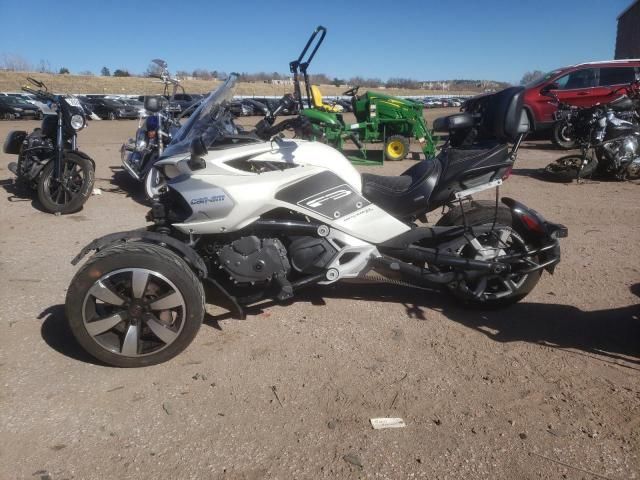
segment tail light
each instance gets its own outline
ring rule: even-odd
[[[545,234],[546,231],[543,225],[533,216],[526,213],[520,213],[519,217],[523,224],[530,230],[538,233]]]

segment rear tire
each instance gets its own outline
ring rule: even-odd
[[[568,150],[576,148],[576,140],[572,138],[568,135],[568,131],[569,127],[567,123],[563,121],[555,123],[553,127],[552,135],[551,139],[553,144],[557,147],[564,150]]]
[[[579,154],[575,154],[562,157],[551,163],[544,168],[543,173],[546,180],[565,183],[570,183],[578,179],[578,172],[581,178],[590,177],[595,173],[598,165],[597,159],[592,155],[587,164],[580,170],[584,158]]]
[[[205,295],[202,284],[183,259],[168,249],[152,244],[133,242],[110,247],[95,254],[77,273],[71,283],[66,298],[66,314],[71,331],[84,350],[102,362],[118,367],[139,367],[157,364],[175,357],[189,345],[198,333],[205,313]]]
[[[479,298],[471,297],[462,287],[474,290],[481,287],[465,280],[464,284],[449,288],[448,292],[456,298],[471,306],[486,309],[502,308],[514,304],[526,297],[536,286],[542,274],[542,270],[528,274],[524,274],[520,277],[513,277],[516,281],[510,279],[511,283],[507,283],[504,276],[498,276],[488,277],[484,292]],[[496,216],[495,202],[477,201],[464,211],[464,218],[459,207],[451,211],[436,224],[442,226],[463,226],[465,218],[468,226],[475,226],[491,224],[507,227],[512,230],[509,240],[513,242],[508,251],[505,245],[505,253],[513,253],[527,249],[531,249],[513,227],[513,220],[510,209],[499,204]],[[512,292],[500,295],[490,290],[503,285]],[[463,250],[468,248],[464,247],[459,255],[474,259],[472,252]],[[537,262],[538,258],[533,256],[532,261]]]
[[[388,137],[386,141],[384,146],[385,158],[390,161],[399,161],[404,159],[408,155],[410,146],[409,145],[409,140],[405,137],[401,135],[393,135]]]
[[[65,153],[63,169],[63,183],[53,179],[54,162],[50,161],[44,168],[38,180],[37,187],[38,200],[44,209],[50,213],[68,214],[80,210],[91,194],[93,189],[95,172],[93,163],[86,158],[72,153]]]

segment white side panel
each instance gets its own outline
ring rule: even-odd
[[[364,201],[362,208],[343,217],[328,218],[301,206],[278,200],[275,195],[281,190],[308,177],[328,171],[338,176],[356,192],[361,195],[361,175],[342,154],[333,148],[320,143],[295,140],[279,140],[279,141],[245,145],[227,149],[211,150],[206,156],[206,168],[192,172],[186,164],[184,155],[162,160],[159,164],[172,165],[176,174],[184,174],[171,180],[169,185],[183,196],[194,212],[189,222],[173,225],[184,233],[205,234],[216,234],[239,230],[256,220],[265,213],[277,208],[285,208],[296,211],[338,230],[369,243],[382,243],[410,229],[406,225],[374,205]],[[276,171],[270,171],[258,174],[237,169],[225,163],[231,160],[249,158],[254,162],[287,163],[297,166]],[[309,195],[315,195],[318,191],[308,191]]]

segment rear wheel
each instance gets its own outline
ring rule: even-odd
[[[75,276],[68,290],[66,301],[66,312],[69,325],[75,337],[83,348],[94,357],[110,365],[121,367],[139,367],[164,362],[179,354],[190,344],[198,332],[204,316],[204,291],[201,283],[194,273],[184,261],[170,250],[156,245],[141,243],[129,243],[108,248],[94,255]]]
[[[406,157],[409,152],[409,140],[405,137],[401,135],[393,135],[387,138],[384,149],[386,159],[390,161],[397,161],[402,160]]]
[[[584,164],[585,158],[581,155],[569,155],[564,157],[560,158],[546,166],[543,171],[544,175],[548,180],[558,182],[569,183],[580,178],[589,177],[595,173],[598,163],[594,155],[589,156]]]
[[[502,256],[522,253],[531,249],[513,227],[513,221],[510,209],[500,205],[496,214],[495,204],[491,206],[483,202],[474,204],[465,212],[464,217],[459,209],[447,217],[443,217],[442,226],[464,225],[464,218],[468,226],[495,225],[495,228],[489,232],[478,234],[456,252],[460,257],[485,261],[490,261]],[[520,273],[515,269],[510,272],[499,274],[486,275],[475,278],[467,278],[454,285],[449,286],[449,291],[452,295],[468,304],[484,308],[497,308],[506,306],[516,303],[528,295],[534,288],[540,279],[542,271],[538,271],[530,273]],[[526,257],[525,260],[537,263],[537,257]]]
[[[94,182],[94,167],[92,162],[86,158],[70,153],[66,153],[64,159],[61,178],[54,178],[54,162],[50,161],[44,168],[37,185],[37,192],[40,203],[47,212],[65,214],[73,213],[81,208],[91,194]]]
[[[576,147],[576,143],[575,139],[571,135],[571,129],[567,122],[561,121],[555,123],[552,133],[552,143],[561,149],[567,150],[572,149]]]

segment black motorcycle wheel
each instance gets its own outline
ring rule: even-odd
[[[597,169],[598,163],[597,159],[591,154],[587,164],[580,170],[584,158],[578,154],[562,157],[551,163],[544,168],[543,172],[545,179],[556,182],[569,183],[578,179],[578,173],[581,178],[589,177],[593,175]]]
[[[80,210],[91,194],[93,189],[95,172],[93,164],[90,160],[72,153],[65,153],[61,179],[54,179],[54,161],[48,162],[38,180],[37,189],[38,200],[44,209],[50,213],[68,214]]]
[[[457,252],[463,258],[489,260],[493,257],[521,253],[531,249],[514,228],[512,215],[509,209],[500,205],[496,214],[495,204],[490,205],[491,202],[477,202],[465,211],[464,217],[459,209],[443,219],[438,225],[445,226],[461,226],[465,224],[470,226],[489,225],[495,225],[494,231],[478,235],[470,245],[466,245]],[[527,274],[519,274],[512,272],[499,275],[484,276],[477,279],[467,279],[450,286],[448,290],[451,295],[469,305],[488,309],[504,307],[515,303],[523,299],[534,289],[542,274],[542,270]],[[537,256],[529,259],[537,263]]]
[[[201,282],[184,260],[168,249],[156,245],[134,242],[109,247],[97,253],[77,272],[68,289],[65,305],[69,327],[82,348],[94,357],[107,364],[118,367],[139,367],[157,364],[169,360],[183,351],[194,339],[202,323],[205,312],[205,294]]]
[[[565,122],[556,122],[553,128],[551,141],[557,147],[564,150],[568,150],[576,148],[576,140],[570,136],[570,129],[569,125]]]

